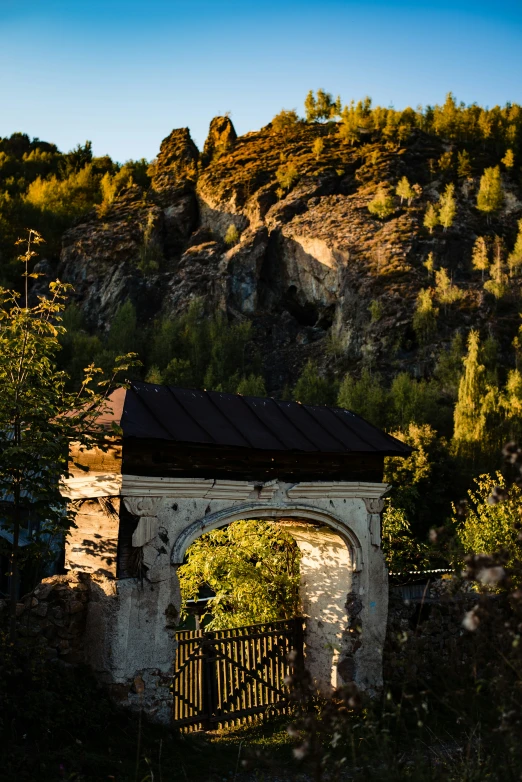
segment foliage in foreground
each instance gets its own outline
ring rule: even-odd
[[[197,599],[201,588],[207,586],[215,595],[208,605],[212,618],[206,628],[217,629],[287,619],[297,615],[299,580],[299,551],[293,538],[281,528],[262,520],[239,520],[222,529],[215,530],[200,537],[188,549],[185,563],[178,570],[184,607],[188,599]]]

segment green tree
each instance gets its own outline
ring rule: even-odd
[[[317,105],[313,90],[310,90],[307,94],[304,104],[306,120],[309,122],[314,121],[316,118]]]
[[[440,302],[445,305],[447,305],[455,302],[462,298],[465,293],[453,284],[448,275],[446,269],[442,268],[442,269],[435,271],[435,294]]]
[[[406,199],[409,206],[415,196],[415,192],[409,182],[406,176],[403,176],[399,182],[396,189],[396,195],[400,197],[401,203]]]
[[[426,259],[423,263],[423,264],[427,271],[429,276],[433,275],[435,266],[434,254],[430,251]]]
[[[438,405],[438,397],[434,385],[423,380],[416,380],[406,372],[401,372],[394,379],[390,389],[387,416],[388,415],[388,427],[405,430],[410,423],[422,424],[427,423],[438,423],[439,416]]]
[[[512,565],[520,559],[520,510],[522,499],[522,491],[517,485],[507,488],[504,477],[499,473],[492,475],[482,475],[475,480],[475,486],[468,491],[469,503],[465,519],[461,522],[456,513],[454,522],[457,526],[457,534],[465,553],[474,553],[493,554],[503,549],[508,555],[508,565]],[[498,486],[503,490],[504,496],[502,502],[492,503],[490,499]]]
[[[508,258],[508,264],[511,276],[517,276],[522,265],[522,217],[518,222],[518,231],[514,247]]]
[[[316,364],[310,359],[305,366],[293,390],[293,395],[294,399],[304,404],[317,405],[330,404],[335,396],[335,391],[330,381],[319,374]]]
[[[264,380],[261,375],[255,375],[253,373],[242,378],[237,387],[236,393],[246,396],[251,396],[266,397],[266,388]]]
[[[437,325],[438,308],[434,307],[433,302],[433,294],[431,289],[420,289],[418,296],[413,321],[413,328],[421,345],[426,345],[436,331]]]
[[[314,140],[313,147],[313,153],[316,160],[320,160],[321,157],[324,150],[324,141],[322,137],[318,137]]]
[[[365,367],[359,380],[347,373],[341,383],[337,400],[338,406],[351,411],[361,416],[376,426],[384,427],[386,420],[386,409],[387,395],[381,384],[381,380],[378,374],[373,374]]]
[[[507,276],[504,272],[503,256],[504,244],[501,238],[496,235],[494,245],[494,261],[490,268],[490,277],[492,278],[484,283],[484,289],[491,293],[497,299],[503,298],[507,290]]]
[[[280,166],[276,172],[276,177],[283,192],[291,189],[299,177],[298,171],[294,163],[289,162],[289,163]]]
[[[429,203],[426,210],[423,223],[425,227],[429,230],[430,234],[432,234],[434,229],[439,223],[439,217],[438,212],[436,207],[433,203]]]
[[[469,333],[467,354],[463,361],[464,371],[460,380],[457,400],[454,411],[454,441],[457,453],[473,455],[484,437],[485,425],[485,417],[483,405],[483,401],[486,394],[485,373],[485,366],[479,362],[480,341],[478,332],[473,330]]]
[[[501,161],[505,167],[509,170],[513,168],[515,164],[515,156],[513,151],[510,147]]]
[[[283,109],[271,120],[272,130],[276,133],[285,134],[297,126],[300,120],[295,110],[287,110]]]
[[[239,240],[240,236],[239,232],[235,224],[231,223],[228,227],[225,236],[224,241],[227,246],[231,247],[237,244]]]
[[[486,241],[484,237],[477,237],[472,250],[472,268],[482,272],[482,280],[484,280],[484,273],[489,267],[489,256]]]
[[[443,230],[446,231],[453,223],[456,212],[456,204],[454,195],[455,187],[453,183],[449,183],[446,187],[443,195],[441,196],[439,206],[439,213],[438,215],[440,224],[443,226]]]
[[[481,178],[479,191],[477,197],[477,208],[486,214],[489,222],[491,214],[499,211],[502,207],[504,199],[504,194],[501,181],[500,169],[497,165],[496,167],[486,168]]]
[[[103,449],[107,434],[99,420],[105,406],[110,383],[96,380],[98,371],[92,364],[86,368],[79,388],[69,392],[67,374],[57,369],[56,357],[61,347],[59,339],[63,334],[62,314],[70,287],[58,282],[51,282],[47,296],[41,296],[37,304],[29,308],[27,286],[30,275],[28,268],[36,254],[34,247],[43,241],[37,232],[29,229],[25,252],[19,257],[25,264],[25,293],[23,300],[16,291],[0,289],[0,495],[10,501],[4,502],[2,526],[11,536],[10,559],[10,634],[13,641],[16,633],[15,617],[20,568],[32,561],[41,567],[50,559],[53,539],[65,535],[73,522],[74,514],[61,495],[62,476],[67,475],[69,447],[72,442],[85,446],[97,445]],[[33,532],[30,536],[24,526],[28,518],[34,522]],[[128,369],[128,361],[120,360],[118,369]],[[27,545],[21,547],[23,536]]]
[[[458,151],[457,160],[457,175],[459,179],[467,179],[471,177],[473,172],[471,163],[471,159],[469,154],[466,150]]]
[[[295,542],[284,529],[272,523],[258,520],[242,520],[231,523],[228,527],[210,532],[197,539],[188,549],[185,563],[178,570],[182,600],[182,613],[188,600],[197,599],[202,586],[209,588],[215,595],[208,605],[212,620],[205,626],[209,629],[219,629],[289,619],[298,614],[300,552]]]
[[[377,192],[373,199],[369,202],[368,207],[369,212],[381,219],[384,219],[389,216],[394,212],[393,199],[388,193],[384,185],[380,184],[378,188]]]
[[[456,401],[461,377],[463,372],[463,360],[465,352],[465,346],[463,336],[459,330],[454,336],[448,349],[443,349],[438,358],[434,374],[437,382],[442,393],[447,396],[452,400]]]

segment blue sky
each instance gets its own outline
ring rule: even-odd
[[[509,101],[522,103],[522,0],[409,2],[329,0],[314,3],[309,0],[261,0],[256,3],[233,0],[89,0],[0,0],[0,137],[18,130],[58,144],[63,151],[90,138],[96,155],[108,153],[116,160],[156,156],[161,140],[175,127],[189,126],[196,143],[202,147],[211,117],[229,111],[239,134],[258,129],[283,107],[301,109],[307,90],[322,87],[348,101],[370,95],[375,102],[400,108],[442,101],[450,89],[458,99],[490,106]]]

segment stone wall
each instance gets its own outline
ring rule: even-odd
[[[17,604],[18,637],[28,646],[33,646],[41,651],[46,659],[58,659],[68,663],[76,664],[84,662],[84,638],[90,587],[90,575],[70,573],[66,575],[54,576],[45,579],[30,593],[22,598]],[[8,604],[4,599],[0,604],[0,619],[7,624]]]

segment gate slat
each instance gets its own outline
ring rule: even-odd
[[[301,640],[301,648],[297,649],[298,654],[302,654],[302,620],[296,619],[210,632],[198,631],[181,631],[177,633],[178,648],[173,679],[173,722],[179,729],[189,731],[203,727],[207,728],[249,722],[268,712],[287,713],[288,701],[284,680],[291,668],[287,658],[288,652]]]

